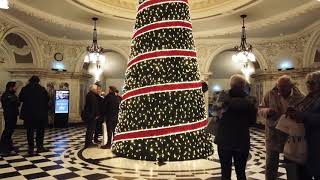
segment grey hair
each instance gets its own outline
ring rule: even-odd
[[[306,77],[307,81],[310,80],[315,82],[315,84],[320,85],[320,71],[316,71],[308,74],[307,75]]]
[[[92,84],[91,86],[90,84],[89,90],[92,91],[96,91],[98,87],[96,84]]]
[[[246,84],[247,84],[247,82],[244,76],[239,74],[235,74],[231,76],[229,82],[230,80],[230,86],[231,88],[235,87],[238,87],[245,88]]]

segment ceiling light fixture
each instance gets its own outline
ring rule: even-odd
[[[98,18],[95,17],[91,19],[94,21],[93,37],[93,41],[92,45],[87,47],[87,54],[84,61],[86,63],[94,63],[97,65],[97,69],[100,69],[102,64],[104,64],[105,58],[103,54],[103,48],[98,45],[97,30],[96,26]]]
[[[240,63],[245,63],[251,61],[251,62],[255,62],[256,60],[254,54],[252,53],[252,49],[253,49],[252,45],[247,43],[246,38],[247,40],[246,33],[246,29],[244,22],[245,24],[245,17],[246,19],[247,15],[241,15],[240,17],[242,18],[243,22],[242,30],[241,41],[240,46],[237,46],[234,48],[237,53],[237,54],[232,56],[233,61]]]
[[[9,5],[8,0],[0,0],[0,9],[9,9]]]
[[[253,53],[253,49],[252,45],[247,43],[246,29],[245,24],[245,17],[246,19],[247,15],[241,15],[242,20],[243,24],[242,28],[241,41],[240,46],[236,46],[234,49],[236,52],[236,54],[232,56],[232,59],[234,62],[243,64],[243,68],[241,70],[248,80],[249,80],[251,74],[254,73],[254,70],[250,65],[251,62],[255,62],[256,60],[256,58],[254,54]]]

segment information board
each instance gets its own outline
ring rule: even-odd
[[[58,114],[68,114],[69,112],[69,91],[67,90],[56,90],[55,97],[55,113]]]

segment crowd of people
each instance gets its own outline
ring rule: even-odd
[[[250,149],[250,127],[255,124],[258,115],[265,119],[266,161],[265,180],[277,180],[280,157],[280,153],[284,153],[284,162],[289,180],[320,180],[320,71],[308,73],[306,79],[307,95],[303,94],[288,75],[281,76],[274,87],[266,94],[259,106],[248,91],[248,83],[242,75],[233,75],[230,79],[230,89],[220,94],[216,101],[215,112],[216,119],[215,126],[215,142],[218,147],[218,151],[222,172],[222,180],[231,180],[232,164],[233,159],[238,180],[247,180],[245,171]],[[18,116],[24,120],[24,125],[27,130],[28,150],[29,155],[34,155],[35,144],[38,153],[47,151],[43,144],[45,128],[48,122],[49,96],[45,88],[39,84],[40,80],[38,76],[32,76],[26,86],[22,88],[18,97],[16,93],[16,82],[11,81],[7,83],[6,90],[1,98],[5,123],[5,128],[2,134],[0,144],[2,153],[8,153],[15,149],[12,137],[17,121]],[[109,87],[109,93],[104,97],[100,84],[92,84],[86,97],[86,101],[84,109],[81,114],[82,119],[86,122],[87,128],[85,139],[85,148],[96,147],[100,143],[99,138],[102,123],[106,123],[107,129],[107,143],[100,147],[107,149],[111,147],[112,141],[118,121],[119,106],[122,99],[114,85]],[[204,82],[202,88],[203,92],[208,90],[208,85]],[[34,132],[36,132],[36,144],[34,140]],[[19,108],[22,103],[20,113]]]
[[[84,109],[82,112],[82,118],[87,124],[87,129],[85,139],[85,148],[96,147],[100,142],[98,138],[101,131],[101,124],[105,121],[107,128],[107,143],[100,148],[107,149],[111,148],[112,141],[115,131],[118,120],[119,106],[122,99],[120,95],[118,90],[113,86],[109,86],[109,92],[104,98],[101,87],[98,83],[95,84],[91,85],[89,93],[86,96],[86,101]]]
[[[288,180],[320,180],[320,79],[320,71],[307,74],[306,81],[306,86],[309,92],[305,97],[288,75],[281,76],[277,81],[276,85],[270,91],[265,94],[261,104],[257,107],[252,99],[246,90],[246,80],[240,75],[235,75],[230,78],[230,90],[220,94],[215,107],[216,124],[214,127],[215,131],[215,142],[218,147],[218,153],[222,170],[222,180],[231,180],[232,162],[233,159],[237,177],[238,180],[242,180],[247,179],[245,172],[250,146],[250,134],[249,127],[255,124],[256,119],[258,115],[265,119],[266,155],[265,180],[276,180],[278,176],[280,153],[284,153],[284,163],[287,173]]]
[[[29,83],[21,89],[19,96],[16,95],[17,85],[16,87],[16,82],[11,81],[7,83],[5,93],[1,97],[1,101],[3,109],[3,113],[5,122],[5,128],[1,136],[0,149],[2,153],[9,153],[17,148],[13,146],[12,136],[14,131],[17,123],[18,116],[20,116],[20,119],[24,120],[24,126],[27,130],[28,151],[29,155],[34,155],[35,145],[36,143],[37,153],[49,151],[43,146],[44,138],[45,128],[48,122],[48,110],[49,96],[45,88],[39,84],[40,80],[38,76],[33,76],[29,79]],[[19,109],[21,102],[22,104],[21,109],[19,114]],[[36,131],[36,138],[33,136]],[[35,144],[34,139],[37,139]]]

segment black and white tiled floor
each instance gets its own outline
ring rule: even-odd
[[[43,179],[47,180],[54,179],[72,179],[76,180],[85,179],[93,180],[98,179],[117,179],[124,180],[147,179],[204,179],[209,180],[220,179],[220,164],[216,153],[211,157],[207,159],[179,162],[170,162],[163,165],[158,165],[151,162],[132,160],[116,157],[109,150],[105,150],[94,148],[83,150],[85,128],[81,127],[74,127],[63,129],[47,129],[45,139],[45,147],[50,148],[49,152],[43,153],[30,157],[27,153],[27,143],[25,130],[20,129],[15,131],[14,138],[15,145],[20,149],[16,152],[8,156],[0,156],[0,179],[10,179],[14,180],[31,179]],[[250,159],[248,162],[247,171],[248,179],[264,179],[265,164],[264,136],[262,131],[257,129],[253,129],[251,134],[252,144],[252,149],[250,153]],[[279,172],[279,179],[286,179],[284,167],[280,167]],[[236,178],[233,171],[233,179]]]

